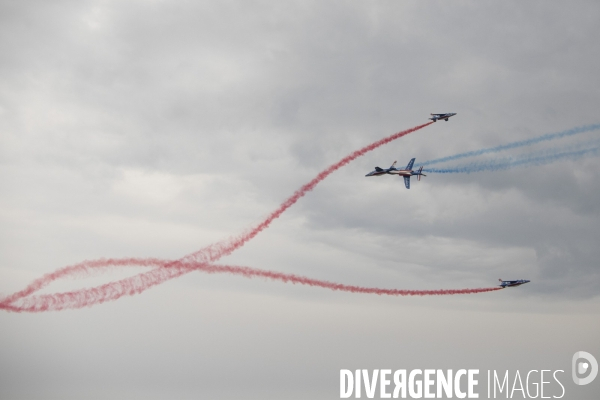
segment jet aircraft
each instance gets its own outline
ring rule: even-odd
[[[430,118],[428,118],[434,122],[435,122],[440,119],[445,119],[443,120],[448,121],[449,118],[457,114],[455,113],[451,113],[433,114],[433,113],[429,115],[433,116]]]
[[[413,171],[412,169],[415,159],[416,158],[412,158],[409,162],[405,169],[398,169],[395,167],[397,162],[396,160],[388,169],[383,169],[379,167],[375,167],[375,170],[365,175],[366,177],[375,176],[379,176],[387,174],[394,175],[402,176],[404,179],[405,185],[407,189],[410,189],[410,177],[416,175],[418,180],[420,181],[421,176],[427,176],[422,173],[423,166],[420,167],[418,171]]]
[[[502,288],[519,286],[523,284],[528,283],[531,281],[529,280],[518,280],[508,281],[504,281],[501,279],[498,280],[502,283],[498,286],[501,286]]]

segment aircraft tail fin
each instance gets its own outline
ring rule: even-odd
[[[397,161],[394,161],[390,168],[394,168],[396,165]]]
[[[422,175],[423,166],[421,166],[418,171],[418,173],[417,178],[419,182],[421,178],[421,176],[427,176],[423,174]]]

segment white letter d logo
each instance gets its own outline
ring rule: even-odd
[[[586,385],[590,383],[594,380],[597,375],[598,371],[598,365],[597,361],[594,356],[587,352],[583,351],[578,351],[573,355],[572,362],[572,377],[575,384],[580,385]],[[591,370],[588,376],[584,378],[579,378],[578,375],[584,375],[590,367],[591,365]],[[580,359],[585,359],[587,362],[582,362],[576,363]]]

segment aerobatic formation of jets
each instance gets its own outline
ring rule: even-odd
[[[396,160],[389,168],[385,169],[379,167],[365,175],[367,177],[389,175],[397,175],[403,177],[406,188],[410,190],[410,176],[417,176],[417,179],[420,181],[421,176],[427,176],[422,173],[423,167],[422,165],[416,172],[412,168],[416,158],[412,158],[404,169],[396,168]],[[502,288],[519,286],[530,282],[530,280],[520,280],[504,281],[499,279]],[[457,113],[445,113],[443,114],[431,114],[432,118],[428,118],[434,122],[440,119],[444,119],[446,121]]]

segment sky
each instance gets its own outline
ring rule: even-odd
[[[407,189],[397,177],[364,178],[375,166],[404,165],[413,157],[419,163],[600,123],[599,27],[600,5],[595,1],[554,2],[428,1],[53,1],[2,1],[0,8],[0,297],[16,292],[44,274],[90,259],[128,257],[177,259],[256,225],[303,184],[353,151],[393,133],[426,123],[430,113],[457,112],[448,122],[439,121],[362,156],[329,176],[249,243],[219,262],[306,276],[351,285],[405,289],[447,289],[493,287],[502,279],[531,279],[528,285],[488,293],[439,297],[390,297],[349,293],[229,275],[190,273],[134,296],[79,309],[38,313],[0,312],[0,399],[339,399],[339,369],[480,368],[481,398],[485,390],[485,371],[565,370],[561,379],[569,399],[589,399],[600,391],[600,380],[578,387],[571,381],[571,356],[582,349],[600,358],[600,164],[599,151],[495,171],[428,175]],[[598,147],[600,129],[482,156],[434,165],[443,168]],[[106,283],[141,271],[132,267],[52,283],[40,293],[64,292]]]

